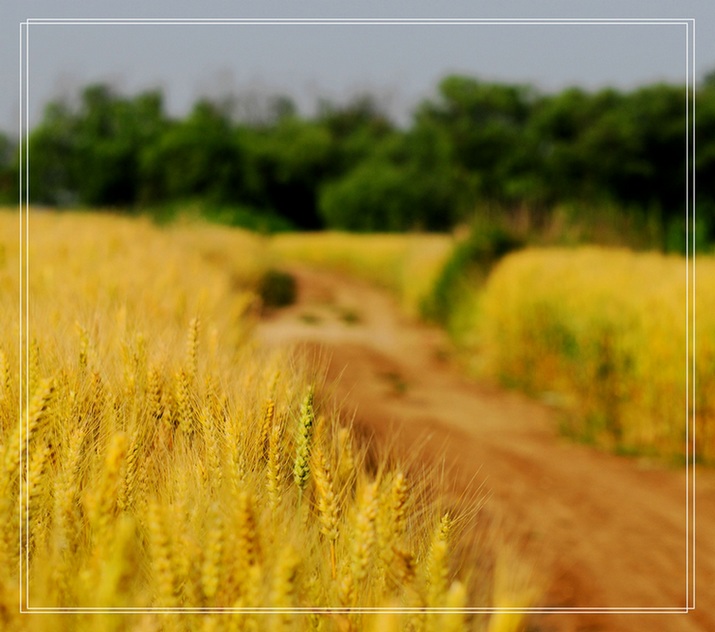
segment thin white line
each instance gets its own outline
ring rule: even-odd
[[[18,344],[19,382],[18,395],[18,416],[19,436],[22,437],[23,383],[23,349],[22,345],[24,328],[23,313],[23,285],[24,281],[23,260],[24,251],[23,246],[23,190],[24,142],[23,133],[24,129],[23,112],[23,58],[24,26],[21,22],[19,26],[19,97],[20,101],[19,116],[19,141],[18,145],[19,157],[18,191],[19,199],[19,257],[18,262],[19,272],[18,305],[19,311]],[[21,552],[22,533],[21,526],[21,510],[18,505],[18,545]],[[18,564],[18,583],[19,594],[22,594],[21,555]],[[22,452],[21,444],[19,441],[20,460]],[[22,609],[21,603],[17,605]]]
[[[689,131],[691,122],[690,113],[690,32],[688,27],[686,42],[686,50],[685,69],[686,73],[685,94],[685,168],[686,172],[685,185],[685,270],[686,278],[685,333],[685,360],[686,364],[685,397],[686,429],[685,436],[686,474],[686,530],[685,534],[686,572],[686,605],[690,606],[691,592],[691,543],[690,536],[692,524],[691,519],[692,496],[691,489],[691,479],[692,473],[691,460],[695,458],[694,447],[691,441],[691,429],[693,422],[690,398],[690,384],[693,377],[690,371],[691,335],[691,288],[690,279],[692,260],[692,242],[691,233],[694,229],[690,220],[690,206],[691,202],[690,191],[690,136]]]
[[[231,18],[178,18],[174,17],[154,18],[64,18],[49,17],[45,18],[29,17],[25,22],[34,24],[43,23],[145,23],[149,24],[162,23],[206,24],[221,23],[252,23],[259,22],[275,24],[286,23],[313,23],[322,24],[345,23],[385,23],[389,24],[410,23],[442,24],[465,23],[483,23],[492,24],[529,22],[530,23],[635,23],[663,23],[667,24],[692,22],[694,18],[675,18],[671,17],[655,18],[484,18],[378,18],[360,17],[346,18],[332,17],[322,18],[318,17],[308,18],[267,18],[263,17]]]
[[[692,185],[690,191],[691,196],[694,243],[694,256],[695,252],[696,209],[695,202],[696,198],[695,185],[696,172],[695,167],[696,138],[695,129],[696,122],[695,113],[696,105],[695,60],[696,51],[695,42],[695,19],[691,21],[692,37],[692,75],[691,79],[692,91],[692,128],[690,132],[692,137],[691,152],[691,173],[688,178],[692,177]],[[692,416],[693,424],[692,451],[695,456],[696,444],[696,390],[697,386],[695,381],[696,369],[696,259],[693,255],[692,270],[692,290],[693,294],[692,305],[692,364],[693,386],[693,409]],[[696,597],[696,495],[696,471],[693,462],[692,473],[692,573],[692,609],[695,609]]]
[[[325,613],[338,612],[480,612],[494,612],[555,613],[599,613],[606,614],[683,613],[690,609],[686,606],[660,607],[642,607],[582,608],[578,607],[568,608],[500,608],[496,607],[434,608],[426,607],[420,608],[358,607],[298,607],[294,608],[286,607],[281,608],[271,607],[224,608],[210,607],[180,607],[176,608],[158,607],[112,607],[108,608],[94,607],[38,607],[27,607],[28,612],[44,613],[51,612],[73,613],[86,612],[104,612],[108,613],[127,612],[154,612],[193,613],[268,613],[273,612],[302,613],[321,612]]]
[[[195,20],[183,19],[139,19],[119,18],[115,19],[93,18],[81,19],[28,18],[28,23],[39,25],[211,25],[416,25],[448,26],[469,25],[585,25],[589,26],[596,25],[677,25],[688,23],[682,19],[563,19],[473,19],[469,18],[439,19],[395,19],[337,18],[289,19],[243,18]]]
[[[686,24],[685,77],[685,179],[685,238],[686,254],[685,261],[686,283],[686,330],[685,359],[686,363],[685,398],[685,431],[686,481],[686,496],[685,565],[685,582],[686,604],[690,603],[690,488],[690,429],[691,419],[689,409],[689,336],[689,272],[690,254],[689,189],[689,171],[690,167],[689,160],[689,128],[690,122],[689,113],[689,79],[690,75],[689,62],[689,29]]]
[[[361,17],[298,17],[292,18],[270,17],[241,17],[193,18],[171,17],[138,18],[128,17],[122,18],[100,17],[96,18],[28,17],[24,23],[35,23],[41,21],[66,22],[91,22],[100,21],[115,22],[119,21],[136,22],[162,22],[167,21],[189,23],[222,22],[245,22],[258,20],[275,23],[284,22],[313,22],[328,23],[337,21],[350,22],[420,22],[424,23],[463,22],[520,22],[524,21],[537,22],[548,22],[552,21],[571,22],[665,22],[677,21],[682,23],[692,22],[693,18],[656,17],[640,18],[540,18],[536,17],[494,18],[456,17],[449,18],[433,17],[387,17],[383,18]]]
[[[24,611],[25,580],[25,568],[23,554],[22,501],[24,489],[22,475],[19,480],[18,510],[20,554],[19,558],[21,590],[21,606]],[[22,288],[23,294],[22,298],[23,318],[25,338],[24,354],[26,363],[25,384],[24,392],[25,398],[23,410],[28,411],[29,387],[29,360],[27,340],[27,306],[28,302],[26,289],[27,283]],[[25,78],[23,89],[25,122],[27,121],[27,84],[28,80],[27,69],[28,54],[27,47],[28,28],[25,24],[25,47],[23,51]],[[25,206],[27,208],[27,165],[28,131],[25,126],[25,146],[24,161],[22,167],[25,173],[23,195]],[[23,224],[23,263],[25,271],[25,282],[27,273],[27,216]],[[20,441],[20,473],[24,472],[23,445]],[[23,430],[26,415],[21,413],[21,422]],[[20,436],[24,436],[24,432]]]
[[[30,91],[29,70],[30,66],[29,49],[30,31],[29,33],[29,22],[25,30],[26,34],[25,41],[25,73],[26,77],[25,86],[25,111],[26,143],[25,158],[26,162],[25,173],[25,207],[27,211],[25,226],[25,256],[26,260],[25,291],[25,331],[27,368],[26,391],[26,410],[29,411],[30,395],[30,372],[29,310],[29,232],[30,228],[29,205],[29,186],[30,180],[29,151],[29,105]],[[25,608],[29,608],[30,583],[29,578],[29,547],[26,545],[25,554],[24,578],[25,582]],[[29,487],[23,484],[21,498],[25,497],[26,516],[25,544],[29,543]],[[29,460],[29,437],[26,431],[25,452],[26,460]],[[24,463],[24,471],[28,470],[28,463]]]
[[[218,608],[208,607],[164,608],[138,608],[128,607],[106,608],[92,607],[70,608],[35,607],[28,608],[28,612],[41,613],[151,613],[157,612],[178,614],[187,613],[240,613],[267,614],[275,612],[300,614],[321,613],[376,613],[387,612],[410,613],[447,613],[451,612],[480,613],[506,612],[511,613],[581,613],[642,614],[646,613],[657,614],[681,614],[687,612],[688,607],[654,608],[499,608],[494,607],[436,608],[429,607],[419,608],[359,607],[340,607],[264,608]]]
[[[327,18],[299,19],[268,18],[192,19],[188,18],[156,19],[125,18],[121,19],[69,18],[29,18],[20,24],[25,33],[25,124],[29,128],[29,25],[277,25],[493,25],[669,25],[692,24],[694,30],[694,19],[651,18],[647,19],[625,18],[605,18],[581,19],[559,18],[508,19],[490,18],[477,19],[467,18],[434,19],[424,18],[399,19],[361,18]],[[236,612],[417,612],[505,612],[534,613],[611,613],[630,614],[653,613],[686,613],[689,608],[675,607],[653,608],[476,608],[410,608],[400,609],[390,608],[305,608],[297,609],[263,608],[248,609],[172,608],[31,608],[27,605],[27,611],[51,613],[62,612]],[[29,375],[29,286],[26,279],[29,275],[29,142],[27,132],[25,138],[25,257],[26,261],[25,282],[25,331],[26,337],[25,358]],[[29,379],[26,379],[26,406],[30,407]],[[689,254],[689,231],[686,229],[686,261]],[[26,581],[26,598],[29,605],[29,572]],[[690,557],[687,552],[689,543],[686,538],[686,572]],[[688,47],[686,41],[686,73],[689,66]],[[686,357],[686,387],[687,391],[689,364]],[[686,292],[689,285],[689,278],[686,265]],[[688,329],[687,311],[689,304],[686,300],[686,333]],[[686,509],[686,531],[690,516]],[[688,197],[686,204],[686,228],[689,220],[687,212]],[[686,495],[690,477],[686,477]],[[27,551],[27,564],[29,569],[29,551]],[[694,39],[693,35],[693,64],[694,60]],[[693,567],[693,582],[696,573]],[[693,518],[695,513],[693,496]],[[693,548],[694,544],[694,527],[693,523]],[[21,111],[22,107],[22,91],[21,87]],[[686,420],[688,402],[686,400]],[[22,493],[22,476],[20,486]]]

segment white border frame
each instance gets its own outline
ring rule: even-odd
[[[29,564],[29,551],[23,559],[22,498],[29,493],[20,476],[20,500],[18,537],[20,549],[19,587],[21,613],[231,613],[235,612],[251,614],[272,612],[299,613],[445,613],[450,612],[473,613],[566,614],[683,614],[695,609],[696,562],[695,535],[696,520],[694,455],[695,451],[695,300],[695,18],[597,18],[591,19],[545,18],[524,19],[422,18],[387,19],[375,18],[245,18],[215,19],[161,18],[100,18],[29,18],[19,24],[20,59],[19,70],[20,106],[19,146],[20,152],[19,194],[20,286],[19,374],[21,383],[29,368],[29,343],[22,344],[29,330],[29,179],[29,86],[30,68],[29,61],[30,25],[219,25],[456,25],[659,25],[686,26],[685,72],[686,102],[686,201],[685,208],[686,240],[686,446],[686,529],[685,558],[686,566],[685,607],[601,607],[505,608],[483,607],[447,608],[343,608],[126,608],[30,607]],[[19,410],[30,405],[29,383],[26,379],[25,393],[19,393]],[[20,471],[28,469],[22,458],[23,450],[20,445]],[[25,414],[20,414],[19,422],[21,431]]]

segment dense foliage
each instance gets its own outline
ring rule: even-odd
[[[540,94],[531,87],[491,83],[464,76],[449,76],[441,81],[436,95],[416,106],[410,124],[401,128],[391,121],[376,100],[368,95],[340,105],[323,103],[314,117],[302,116],[287,97],[273,98],[259,117],[242,114],[228,102],[199,101],[184,119],[172,119],[166,112],[159,90],[126,97],[105,85],[88,86],[75,101],[49,103],[40,123],[30,133],[30,201],[43,205],[164,209],[191,201],[205,214],[232,224],[256,223],[250,216],[269,217],[266,228],[334,228],[360,231],[425,229],[442,231],[471,218],[476,208],[497,207],[505,214],[528,211],[532,224],[547,222],[557,205],[568,205],[576,215],[595,214],[597,209],[617,207],[630,216],[646,217],[660,227],[661,245],[680,241],[686,200],[686,134],[689,97],[684,86],[657,84],[626,92],[608,89],[590,93],[574,87],[555,94]],[[715,81],[707,77],[695,92],[699,233],[709,240],[714,229],[707,221],[715,206]],[[12,141],[0,135],[0,196],[16,200],[18,164]]]

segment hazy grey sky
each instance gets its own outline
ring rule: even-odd
[[[370,92],[382,99],[395,115],[403,117],[417,101],[435,93],[436,83],[447,73],[463,73],[491,80],[529,83],[546,92],[572,85],[595,89],[608,85],[625,89],[656,81],[685,82],[687,54],[686,27],[678,24],[368,24],[275,25],[48,24],[34,24],[29,27],[29,111],[31,124],[38,120],[47,101],[58,96],[70,96],[89,82],[111,82],[127,95],[158,86],[164,91],[169,112],[182,115],[199,96],[220,97],[250,93],[284,93],[294,98],[304,110],[310,108],[320,96],[340,101],[360,92]],[[0,76],[3,88],[0,94],[0,129],[15,133],[19,124],[19,23],[29,18],[503,18],[695,18],[696,78],[715,68],[715,2],[710,0],[646,1],[619,0],[462,2],[357,2],[241,2],[133,1],[95,3],[57,0],[4,1],[0,7]]]

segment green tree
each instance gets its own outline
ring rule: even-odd
[[[61,102],[51,102],[45,108],[42,121],[30,134],[28,141],[28,161],[30,166],[29,173],[25,174],[28,179],[29,197],[31,203],[36,203],[60,206],[77,203],[79,199],[77,176],[78,172],[77,139],[77,121],[69,106]]]
[[[535,104],[530,118],[527,124],[526,134],[535,153],[535,165],[533,173],[539,184],[544,201],[548,204],[577,198],[584,194],[584,185],[589,177],[589,159],[578,151],[579,138],[592,122],[591,97],[580,89],[572,88],[555,95],[541,97]]]
[[[79,111],[75,119],[75,135],[77,168],[76,183],[80,202],[89,206],[117,205],[124,206],[133,204],[138,198],[141,184],[140,153],[144,147],[153,143],[162,131],[164,121],[161,95],[157,92],[146,93],[133,100],[122,98],[106,85],[95,85],[89,87],[83,92]]]
[[[333,168],[330,161],[331,140],[328,131],[321,125],[293,116],[282,117],[274,127],[256,130],[241,130],[240,135],[242,149],[246,158],[246,173],[247,181],[245,201],[254,206],[274,211],[298,227],[312,229],[318,228],[322,225],[317,210],[317,193],[320,182]]]
[[[637,90],[629,94],[625,100],[623,109],[617,113],[623,119],[624,137],[621,165],[614,165],[609,175],[616,198],[627,205],[658,209],[663,222],[684,218],[686,185],[686,93],[683,87],[664,84],[655,84]]]
[[[10,140],[8,136],[0,132],[0,203],[5,204],[16,203],[18,200],[18,157],[17,155],[18,149],[15,143]]]
[[[482,82],[473,78],[461,76],[449,76],[440,83],[438,100],[423,103],[417,113],[416,126],[431,124],[441,127],[448,136],[456,168],[461,171],[460,179],[474,190],[469,193],[478,198],[499,201],[508,201],[509,193],[507,182],[521,170],[524,130],[531,112],[534,96],[528,87]]]
[[[341,178],[326,183],[321,190],[320,211],[328,228],[359,231],[402,231],[418,229],[443,230],[451,226],[453,221],[451,192],[440,177],[423,173],[413,165],[401,166],[383,159],[367,159]]]
[[[154,143],[163,125],[162,98],[160,92],[147,92],[131,100],[119,97],[106,85],[93,85],[84,89],[76,109],[64,102],[52,102],[46,107],[42,121],[29,135],[29,172],[30,198],[32,202],[62,206],[78,204],[88,206],[124,206],[133,204],[137,199],[141,183],[140,163],[139,155],[144,148]]]
[[[695,159],[696,181],[696,247],[702,249],[715,243],[715,69],[705,77],[702,85],[698,86],[696,94],[695,123],[695,142],[696,152]]]
[[[375,155],[384,142],[396,134],[395,127],[388,115],[375,98],[367,94],[362,94],[350,100],[345,104],[339,105],[325,101],[320,104],[317,122],[329,132],[332,143],[330,160],[335,173],[345,173],[367,158]]]
[[[143,186],[142,199],[151,202],[204,198],[212,202],[221,203],[234,200],[241,187],[241,155],[234,137],[234,130],[228,114],[210,101],[203,100],[198,102],[185,120],[173,122],[163,126],[160,134],[141,151],[141,170]]]

